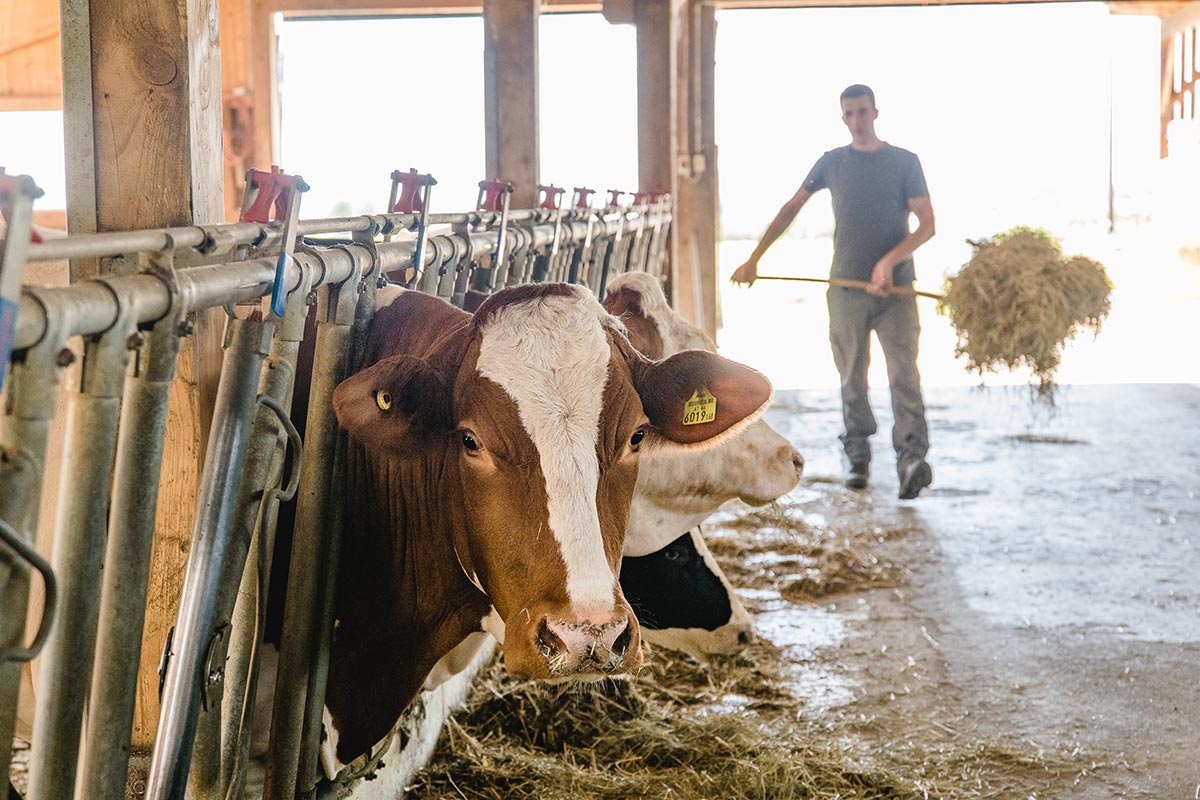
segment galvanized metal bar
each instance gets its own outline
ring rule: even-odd
[[[11,545],[0,544],[0,609],[0,648],[12,656],[24,650],[25,626],[29,589],[28,559],[21,554],[32,552],[36,533],[36,519],[49,414],[53,411],[57,372],[44,351],[27,354],[24,379],[18,367],[8,382],[7,406],[0,422],[0,521],[15,540]],[[9,225],[6,238],[0,242],[0,386],[4,386],[10,352],[15,335],[16,314],[32,219],[32,201],[42,193],[28,177],[8,176],[0,186],[0,208],[8,217]],[[22,660],[6,657],[0,660],[0,758],[6,776],[15,726]],[[48,381],[29,377],[37,369],[49,371],[54,380]]]
[[[106,232],[67,237],[29,245],[28,260],[37,262],[89,258],[109,257],[131,253],[164,251],[173,247],[206,248],[216,240],[236,245],[253,245],[269,249],[278,247],[282,236],[281,226],[249,222],[236,222],[216,225]],[[299,221],[297,232],[303,236],[337,233],[352,233],[380,227],[382,221],[397,230],[410,227],[417,218],[414,214],[384,214],[335,218],[322,218]],[[494,225],[502,215],[498,212],[477,211],[460,213],[428,214],[427,225],[481,224],[485,226]],[[519,220],[540,220],[542,216],[537,209],[509,211],[508,222]]]
[[[113,293],[118,315],[113,325],[95,340],[85,340],[78,393],[69,394],[52,562],[60,583],[60,614],[70,623],[58,626],[49,639],[38,672],[34,733],[31,750],[29,800],[61,800],[74,796],[84,709],[90,687],[97,628],[108,507],[122,392],[136,325],[136,305],[129,296],[118,295],[103,281],[97,281]]]
[[[116,311],[113,295],[96,281],[84,281],[70,287],[39,290],[41,304],[26,296],[20,301],[13,351],[23,350],[37,344],[46,333],[48,314],[71,320],[66,335],[94,335],[112,326]],[[237,262],[192,267],[179,270],[179,282],[190,308],[197,309],[253,300],[269,292],[276,262],[271,257]],[[495,252],[496,234],[484,230],[466,233],[432,236],[428,238],[429,264],[421,284],[422,291],[439,276],[438,253],[450,277],[441,276],[439,296],[450,297],[459,257],[466,250],[478,257]],[[171,304],[166,286],[152,276],[141,274],[110,279],[115,290],[137,296],[139,323],[152,323],[166,314]],[[350,272],[354,256],[340,247],[323,251],[324,273],[315,276],[322,284],[341,283]],[[380,270],[387,272],[410,265],[415,242],[408,240],[377,244]],[[606,218],[596,236],[629,239],[624,233],[633,226],[621,217]],[[548,223],[530,227],[533,248],[545,247],[553,235]],[[309,268],[317,267],[314,255],[301,252],[293,257]],[[298,266],[289,263],[289,287],[297,280]],[[159,238],[154,241],[168,248],[175,246]],[[174,230],[193,233],[202,229],[183,228]],[[514,211],[510,219],[522,216]],[[47,245],[29,245],[33,249]]]
[[[231,576],[244,577],[264,494],[274,488],[272,482],[278,480],[276,465],[282,465],[286,431],[275,410],[282,409],[285,419],[291,404],[299,345],[303,335],[312,270],[302,267],[299,280],[287,295],[284,314],[274,330],[258,384],[259,405],[247,444],[242,483],[231,530],[230,541],[222,568],[226,577],[216,605],[214,628],[231,631],[222,641],[227,647],[235,635],[245,637],[248,620],[242,619],[242,629],[233,628],[238,585]],[[243,695],[241,682],[250,678],[254,671],[255,651],[261,632],[257,607],[250,628],[250,637],[237,640],[236,680],[230,681],[225,666],[210,670],[205,691],[207,700],[199,719],[189,783],[189,796],[197,798],[223,797],[233,774],[233,762],[237,760],[243,736],[249,737],[249,719],[242,711],[253,711],[253,695]],[[224,725],[224,687],[231,687],[229,725]],[[272,533],[263,528],[258,535],[273,539]]]
[[[187,310],[168,265],[157,274],[171,293],[172,307],[141,342],[125,390],[120,419],[109,526],[93,678],[81,768],[81,793],[90,800],[120,800],[124,797],[148,582],[170,390],[175,376],[183,324]]]
[[[315,800],[320,777],[319,758],[334,620],[338,571],[340,563],[345,495],[339,491],[330,497],[324,506],[325,551],[320,562],[322,569],[319,577],[314,628],[315,633],[303,723],[296,796],[304,800]],[[336,378],[340,380],[360,369],[365,354],[367,331],[374,315],[377,290],[382,284],[368,275],[360,284],[356,299],[347,291],[338,293],[333,323],[340,325],[350,323],[348,354]],[[329,484],[337,487],[346,486],[347,460],[347,434],[338,425]],[[328,415],[336,427],[332,406],[323,400],[321,413]]]
[[[268,326],[261,321],[230,318],[226,336],[227,346],[197,502],[197,513],[181,597],[170,661],[167,665],[161,710],[149,775],[146,797],[152,800],[176,800],[184,795],[199,707],[201,687],[206,678],[206,656],[220,632],[215,627],[233,521],[243,479],[248,441],[254,415],[256,392],[267,343]]]
[[[54,409],[60,368],[53,346],[28,353],[23,363],[14,364],[8,379],[5,414],[0,419],[0,518],[31,547],[36,543],[37,520],[50,418]],[[0,545],[0,604],[6,611],[0,615],[0,643],[10,648],[20,648],[24,642],[30,583],[29,571],[22,559],[5,546]],[[4,747],[0,760],[7,770],[10,759],[17,712],[22,663],[15,661],[0,662],[0,747]]]
[[[360,289],[370,291],[376,276],[373,272],[361,280],[354,276],[338,286],[331,286],[319,295],[318,319],[311,386],[305,430],[304,467],[300,477],[280,653],[273,709],[264,794],[265,800],[292,800],[297,793],[304,739],[304,728],[313,668],[313,654],[318,649],[317,610],[322,594],[322,559],[327,557],[330,509],[340,500],[331,481],[339,429],[332,408],[332,392],[344,376],[351,345],[350,333]]]

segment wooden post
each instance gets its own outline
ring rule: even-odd
[[[484,45],[486,157],[487,177],[507,180],[516,186],[510,201],[513,208],[530,208],[536,203],[539,177],[538,68],[538,0],[483,0],[485,39]]]
[[[215,223],[223,220],[220,62],[218,40],[218,0],[63,0],[63,63],[67,167],[68,222],[72,233]],[[198,482],[220,367],[221,312],[194,314],[195,334],[186,340],[180,356],[179,377],[172,391],[142,653],[137,716],[134,723],[134,746],[152,744],[157,718],[157,667],[168,628],[173,624],[191,532]],[[133,266],[113,261],[73,266],[74,278],[127,270]]]
[[[719,319],[717,275],[717,219],[719,207],[715,137],[715,11],[710,5],[688,0],[680,21],[676,99],[679,153],[678,173],[675,186],[677,256],[674,285],[677,308],[689,308],[688,317],[711,336],[715,337]]]

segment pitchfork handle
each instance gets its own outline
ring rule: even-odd
[[[824,283],[836,286],[852,288],[867,289],[871,284],[865,281],[841,278],[827,278],[780,276],[772,276],[758,275],[756,280],[779,280]],[[901,294],[918,297],[923,297],[938,300],[945,300],[944,296],[939,294],[917,290],[909,286],[894,286],[889,286],[889,294]]]

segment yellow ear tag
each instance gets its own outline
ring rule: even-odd
[[[389,392],[383,391],[377,391],[375,394],[377,404],[380,409],[386,411],[392,407],[393,400]]]
[[[713,422],[716,418],[717,399],[705,388],[701,388],[692,395],[690,399],[685,402],[682,425],[693,425]]]

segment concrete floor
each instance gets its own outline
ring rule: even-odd
[[[861,494],[841,487],[840,406],[833,390],[780,391],[766,419],[798,446],[807,460],[806,479],[790,498],[815,525],[904,529],[890,555],[911,574],[900,588],[869,590],[797,613],[760,616],[760,632],[792,652],[810,687],[831,709],[882,715],[896,729],[968,732],[973,736],[1023,742],[1028,749],[1067,756],[1071,767],[1048,796],[1067,798],[1196,798],[1200,796],[1200,485],[1200,387],[1191,384],[1064,386],[1054,415],[1034,407],[1025,388],[934,388],[926,391],[935,482],[917,501],[897,501],[887,389],[872,398],[879,421],[872,487]]]

